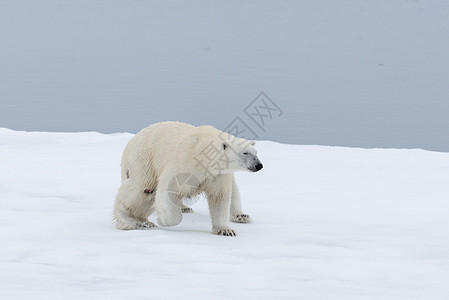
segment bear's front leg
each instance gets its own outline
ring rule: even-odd
[[[237,223],[250,223],[251,219],[249,215],[243,213],[242,210],[241,205],[240,194],[235,180],[235,176],[233,174],[232,179],[232,193],[231,198],[230,217],[230,221]]]
[[[174,195],[174,191],[168,189],[170,178],[169,176],[164,175],[160,177],[155,199],[155,209],[158,217],[157,220],[158,224],[162,226],[174,226],[179,224],[182,220],[182,215],[181,206],[179,205],[180,201]]]
[[[214,234],[226,236],[237,236],[234,230],[228,226],[229,215],[231,202],[232,175],[227,174],[218,176],[206,184],[205,190],[208,201],[209,210],[212,223],[212,233]]]

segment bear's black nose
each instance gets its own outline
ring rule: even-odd
[[[264,166],[260,163],[255,166],[256,171],[258,171],[262,169],[263,167]]]

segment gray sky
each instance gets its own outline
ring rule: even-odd
[[[449,4],[445,1],[379,1],[373,2],[351,1],[227,1],[222,3],[207,1],[55,1],[43,0],[38,2],[26,1],[1,1],[0,7],[0,126],[16,130],[59,131],[135,132],[151,123],[166,120],[179,120],[197,125],[210,124],[223,130],[238,116],[261,139],[287,143],[369,147],[418,148],[449,152],[448,130],[449,126]],[[274,114],[261,130],[243,111],[263,90],[282,111],[282,115]]]

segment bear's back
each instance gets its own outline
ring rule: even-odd
[[[122,168],[136,170],[143,172],[143,169],[162,169],[171,161],[175,161],[179,154],[179,149],[185,149],[186,139],[191,135],[197,131],[196,127],[186,123],[170,121],[153,124],[139,131],[128,143],[124,150],[122,158]]]

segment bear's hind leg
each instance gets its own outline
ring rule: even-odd
[[[119,229],[125,230],[146,229],[156,227],[156,225],[148,221],[148,217],[154,210],[151,199],[155,195],[147,195],[142,189],[142,191],[134,185],[130,179],[123,181],[123,182],[116,196],[114,208],[114,216],[115,226]]]
[[[174,176],[170,176],[171,173],[167,172],[167,173],[160,175],[159,181],[155,198],[155,207],[158,218],[157,221],[159,225],[166,226],[173,226],[177,225],[181,222],[183,217],[180,203],[181,203],[182,198],[179,194],[178,187],[173,185],[169,187],[170,182],[173,181]]]

